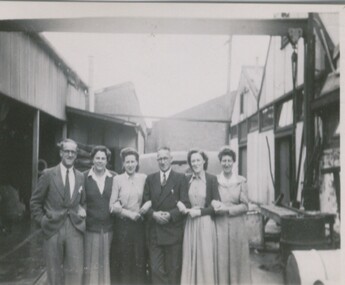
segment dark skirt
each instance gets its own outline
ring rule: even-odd
[[[115,223],[114,232],[111,248],[111,257],[110,261],[111,273],[111,280],[112,284],[147,284],[147,279],[146,269],[147,267],[147,251],[145,241],[145,226],[142,220],[135,222],[126,218],[117,218]]]

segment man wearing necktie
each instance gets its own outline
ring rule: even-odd
[[[82,173],[73,168],[77,154],[77,143],[70,139],[64,139],[60,145],[60,151],[61,163],[53,168],[46,169],[38,182],[37,186],[32,195],[30,205],[33,218],[41,227],[44,235],[44,249],[46,261],[48,281],[51,285],[72,284],[82,284],[83,264],[83,234],[85,230],[85,219],[86,213],[84,207],[85,196],[84,189],[84,181]]]
[[[184,175],[176,172],[171,169],[172,158],[169,147],[161,147],[157,153],[157,159],[160,170],[159,172],[149,175],[146,180],[143,198],[143,202],[152,201],[152,206],[147,213],[148,220],[147,224],[148,230],[148,242],[152,280],[152,284],[179,284],[182,264],[182,247],[185,218],[180,212],[177,206],[178,201],[183,202],[187,207],[190,206],[187,192],[188,184]]]

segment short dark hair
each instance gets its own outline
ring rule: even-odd
[[[157,149],[157,153],[161,150],[166,150],[170,152],[171,152],[171,151],[170,147],[166,146],[161,146]]]
[[[76,150],[78,150],[78,145],[74,140],[67,138],[66,138],[62,140],[58,143],[58,145],[61,151],[62,150],[63,152],[64,148],[64,145],[67,143],[72,143],[76,145]]]
[[[219,161],[221,161],[223,157],[224,156],[228,156],[232,157],[232,158],[235,163],[236,159],[236,154],[230,147],[226,146],[225,146],[223,147],[222,147],[218,154]]]
[[[109,162],[111,157],[111,152],[107,147],[102,145],[97,145],[99,146],[94,146],[92,149],[90,154],[92,159],[94,159],[94,155],[95,156],[97,152],[101,152],[105,153],[106,157],[107,157],[107,161]]]
[[[199,153],[202,157],[205,162],[203,168],[205,170],[207,170],[208,164],[208,157],[204,151],[199,149],[193,149],[189,150],[189,151],[187,155],[187,160],[190,167],[192,170],[191,160],[191,156],[195,153]]]
[[[130,155],[134,155],[138,163],[137,168],[136,166],[136,171],[140,170],[139,169],[139,154],[135,149],[130,147],[125,147],[127,148],[122,149],[120,153],[120,154],[122,161],[123,162],[124,162],[126,157]]]

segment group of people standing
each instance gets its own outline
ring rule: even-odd
[[[224,284],[250,284],[251,280],[248,240],[246,236],[245,215],[248,209],[248,201],[246,180],[232,171],[237,155],[228,147],[223,147],[218,156],[223,171],[217,176],[207,173],[208,158],[204,150],[194,149],[188,152],[187,160],[193,174],[187,176],[172,170],[171,166],[173,158],[169,147],[161,147],[157,152],[158,172],[147,176],[139,172],[139,154],[134,148],[125,148],[120,152],[124,173],[117,175],[106,168],[111,152],[104,146],[95,146],[91,153],[93,164],[91,169],[82,174],[73,167],[77,154],[77,145],[73,140],[65,139],[60,146],[61,164],[46,170],[41,177],[31,199],[31,209],[33,217],[40,225],[45,236],[44,244],[49,284]]]

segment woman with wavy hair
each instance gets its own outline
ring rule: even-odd
[[[218,278],[219,284],[251,284],[251,276],[249,252],[249,247],[245,223],[245,216],[248,209],[248,196],[246,179],[242,176],[235,174],[233,168],[236,158],[235,152],[228,147],[223,147],[219,152],[218,157],[223,171],[217,176],[220,201],[211,201],[216,213],[217,244],[218,250],[217,258],[218,270]]]
[[[183,260],[181,280],[181,284],[218,284],[217,279],[216,246],[216,230],[213,218],[214,210],[211,205],[211,200],[219,200],[216,177],[206,172],[208,162],[208,158],[204,151],[195,149],[188,152],[187,159],[189,165],[192,170],[192,175],[188,176],[189,186],[188,194],[191,205],[191,209],[182,208],[182,211],[188,214],[185,227],[183,245]]]
[[[144,186],[146,179],[146,175],[137,172],[139,168],[139,154],[134,148],[124,148],[120,154],[123,165],[124,173],[115,177],[114,179],[111,198],[109,203],[110,211],[116,215],[114,238],[112,246],[112,255],[111,259],[112,281],[113,284],[146,284],[146,265],[147,257],[145,243],[145,228],[143,215],[147,212],[151,205],[150,201],[141,206],[143,197]]]

